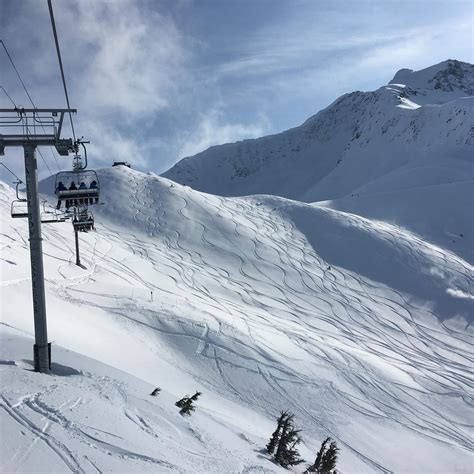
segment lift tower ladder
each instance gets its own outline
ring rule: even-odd
[[[41,214],[38,187],[38,180],[36,150],[37,146],[54,146],[60,156],[65,156],[76,151],[76,145],[72,139],[61,139],[61,132],[65,113],[76,113],[76,109],[37,109],[13,108],[15,109],[0,109],[0,132],[6,129],[9,133],[0,133],[0,156],[5,154],[5,147],[23,147],[24,153],[30,252],[33,302],[35,339],[34,350],[34,367],[36,372],[48,373],[51,366],[51,347],[48,341],[44,279],[41,227]]]

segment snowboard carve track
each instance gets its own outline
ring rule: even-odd
[[[0,406],[17,422],[37,437],[32,444],[36,443],[36,439],[40,439],[48,445],[72,472],[82,473],[86,472],[82,468],[79,462],[70,450],[60,441],[47,433],[46,427],[43,429],[38,428],[29,418],[18,409],[13,407],[10,403],[4,396],[0,394]]]

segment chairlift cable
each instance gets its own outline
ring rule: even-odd
[[[37,108],[18,70],[3,40],[0,41],[11,64],[24,90],[30,102],[35,109]],[[0,87],[4,92],[9,99],[11,101],[15,108],[17,108],[17,106],[3,86]],[[54,154],[51,146],[50,148],[51,155],[56,163],[58,170],[61,169],[55,155]],[[43,156],[41,152],[38,147],[39,153],[50,173],[53,174],[51,170]],[[41,126],[45,133],[44,125],[42,123]]]
[[[52,175],[54,174],[49,166],[46,161],[39,147],[37,147],[36,150],[37,150],[39,154],[46,166],[51,176]]]
[[[47,162],[44,157],[40,149],[38,147],[37,150],[39,154],[47,168],[51,176],[53,173]],[[12,103],[13,104],[16,109],[18,107],[2,85],[0,87]],[[9,169],[3,163],[2,163],[5,168]],[[18,176],[17,179],[19,179]]]
[[[0,162],[0,165],[4,166],[11,175],[14,176],[17,181],[17,186],[18,188],[18,184],[24,184],[23,180],[16,175],[11,169],[7,167],[4,163]],[[47,199],[44,199],[43,197],[42,201],[47,203],[53,210],[54,208],[54,204],[52,203]]]
[[[72,116],[68,93],[65,78],[63,66],[59,44],[55,22],[52,4],[52,0],[48,0],[48,5],[53,32],[55,43],[60,69],[66,100],[67,106],[69,110],[69,115],[70,121],[74,142],[76,142],[75,130],[74,128]]]
[[[8,171],[21,183],[23,183],[23,181],[12,171],[2,162],[0,162],[0,165],[4,166],[7,170]]]
[[[19,80],[33,107],[36,108],[32,99],[20,75],[18,70],[15,65],[11,56],[3,40],[0,40],[7,56],[13,68],[16,73]]]
[[[57,209],[60,209],[62,200],[65,200],[66,211],[70,207],[74,208],[73,226],[76,232],[76,252],[78,252],[78,245],[77,232],[94,230],[94,217],[88,210],[88,206],[94,204],[98,204],[100,187],[98,178],[96,172],[92,170],[85,171],[87,164],[87,152],[85,146],[85,142],[81,139],[77,140],[75,132],[65,77],[63,65],[53,11],[52,0],[48,0],[48,5],[51,23],[62,80],[67,106],[69,110],[69,115],[71,128],[76,149],[75,161],[76,167],[73,163],[73,170],[72,174],[68,172],[61,172],[56,175],[55,193],[58,198]],[[79,166],[80,160],[78,153],[79,144],[83,146],[86,162],[85,166]],[[76,186],[72,177],[82,175],[84,181],[78,183],[79,187]],[[67,178],[72,182],[67,190],[62,180]],[[76,264],[80,265],[78,253]],[[86,183],[88,177],[90,182],[87,188]]]
[[[5,94],[12,104],[13,104],[14,108],[18,108],[17,107],[14,101],[13,100],[7,92],[3,86],[0,86],[0,90],[1,88]]]
[[[13,171],[2,162],[0,162],[0,165],[7,169],[7,170],[11,175],[15,177],[15,178],[19,184],[24,184],[23,180],[16,175]],[[52,207],[54,207],[54,204],[53,204],[46,199],[42,199],[45,201]]]

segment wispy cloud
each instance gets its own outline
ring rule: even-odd
[[[81,56],[80,65],[82,70],[75,80],[77,89],[81,95],[80,99],[91,105],[95,104],[104,111],[145,118],[170,105],[169,98],[176,88],[179,76],[183,74],[185,62],[187,56],[182,37],[172,19],[153,9],[142,9],[137,2],[130,0],[116,0],[112,2],[98,2],[94,0],[82,0],[76,4],[78,16],[73,19],[74,28],[66,33],[73,36],[74,43],[84,45],[74,52]]]
[[[380,85],[381,78],[389,79],[401,67],[422,68],[449,58],[472,60],[474,53],[472,49],[473,35],[471,22],[467,21],[463,9],[442,17],[416,18],[417,11],[422,7],[421,3],[413,3],[412,19],[408,12],[394,11],[392,17],[388,17],[395,4],[387,2],[387,12],[379,11],[371,12],[370,8],[350,9],[345,15],[340,7],[330,11],[320,11],[317,19],[314,10],[307,15],[293,14],[283,23],[267,25],[243,38],[229,54],[230,60],[224,61],[214,67],[216,81],[236,77],[260,84],[260,89],[280,90],[297,96],[313,94],[324,86],[327,96],[342,83],[348,88],[351,84],[372,81]],[[370,7],[369,1],[360,6]]]
[[[347,2],[296,0],[289,2],[246,2],[244,9],[232,1],[218,2],[131,0],[53,0],[72,105],[79,110],[76,120],[77,133],[90,138],[92,163],[107,164],[117,157],[132,159],[138,167],[160,171],[180,157],[193,154],[213,145],[276,132],[297,125],[345,92],[378,87],[390,80],[398,68],[407,67],[417,69],[448,58],[472,60],[471,1],[450,2],[449,9],[444,2],[433,0],[427,10],[426,2],[414,0],[408,10],[395,1],[377,2],[366,0]],[[46,3],[38,0],[1,0],[0,33],[11,51],[38,106],[65,106]],[[27,99],[2,56],[0,81],[19,104],[27,105]],[[70,160],[58,158],[67,167]]]
[[[78,114],[75,118],[77,134],[83,134],[92,141],[91,149],[101,162],[110,161],[116,156],[134,156],[137,164],[146,166],[146,153],[139,157],[145,147],[139,146],[143,131],[151,127],[150,123],[156,114],[170,107],[173,95],[177,94],[189,55],[185,46],[185,42],[173,19],[155,8],[152,3],[138,2],[131,0],[97,1],[93,0],[81,0],[73,2],[53,2],[72,106],[78,108]],[[4,29],[6,43],[10,45],[20,68],[28,80],[30,91],[39,106],[65,106],[46,3],[31,0],[18,7],[20,12],[14,30],[10,25]],[[18,84],[11,80],[12,95],[19,98],[19,102],[26,104],[26,99]],[[24,31],[24,35],[18,35],[18,31]],[[64,133],[71,133],[66,127]]]
[[[181,157],[191,156],[208,148],[215,145],[236,141],[249,138],[256,138],[268,133],[268,120],[261,116],[258,120],[253,123],[234,123],[228,122],[221,111],[214,109],[207,114],[200,117],[197,127],[185,137],[182,145],[179,149],[178,156]]]
[[[463,290],[448,288],[446,291],[448,294],[452,296],[457,298],[474,300],[474,295],[461,291]]]

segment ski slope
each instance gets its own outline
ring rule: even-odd
[[[49,333],[57,366],[52,377],[30,372],[32,322],[26,222],[13,221],[8,216],[12,190],[1,185],[1,330],[2,439],[0,470],[32,471],[39,461],[45,469],[90,472],[121,469],[130,472],[179,470],[189,472],[277,472],[281,470],[262,452],[280,409],[292,410],[305,439],[300,452],[310,463],[325,436],[335,437],[341,449],[340,472],[472,472],[472,320],[474,302],[472,265],[455,252],[427,241],[405,228],[340,210],[269,196],[227,198],[202,193],[155,175],[119,167],[100,171],[104,205],[97,209],[98,231],[80,236],[84,269],[75,266],[73,232],[69,223],[43,227]],[[172,403],[195,390],[204,392],[194,416],[182,419]],[[147,395],[156,385],[164,388],[157,400]],[[42,182],[43,193],[52,192],[52,179]]]

